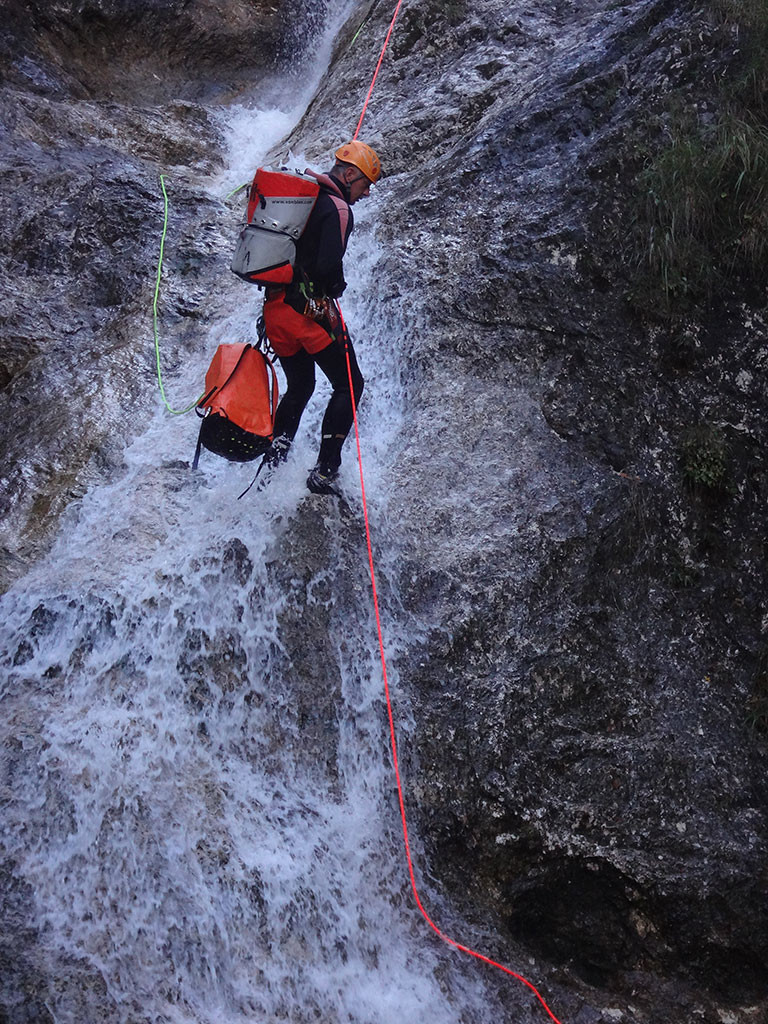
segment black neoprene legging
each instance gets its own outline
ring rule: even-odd
[[[315,363],[331,383],[333,391],[325,412],[322,424],[322,437],[318,462],[324,469],[336,471],[341,463],[341,449],[354,419],[345,351],[340,342],[335,341],[313,356],[304,350],[292,356],[278,358],[285,374],[287,389],[277,408],[274,436],[286,435],[292,440],[297,432],[301,417],[315,387]],[[356,408],[364,387],[364,381],[359,369],[351,342],[349,342],[349,353]]]

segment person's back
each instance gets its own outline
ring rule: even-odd
[[[343,274],[343,259],[350,236],[354,227],[353,213],[344,192],[343,183],[328,175],[315,175],[321,188],[320,192],[305,229],[297,244],[294,280],[300,283],[308,278],[314,287],[313,294],[323,297],[337,298],[342,294],[346,285]]]
[[[285,288],[268,288],[264,309],[265,329],[286,376],[287,388],[277,410],[274,442],[264,461],[274,466],[286,458],[301,417],[315,386],[315,364],[319,365],[334,389],[324,415],[318,461],[306,483],[314,493],[335,493],[342,446],[350,429],[364,384],[349,338],[344,336],[334,302],[345,290],[343,258],[354,224],[351,206],[365,196],[382,171],[378,157],[370,147],[354,140],[336,150],[336,163],[327,175],[315,174],[321,188],[310,218],[297,244],[293,282]]]

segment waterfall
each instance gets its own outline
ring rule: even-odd
[[[431,935],[413,906],[403,855],[362,529],[354,443],[347,441],[341,478],[350,506],[306,493],[305,477],[313,462],[327,387],[322,377],[289,461],[269,488],[236,499],[254,471],[203,455],[200,473],[188,469],[197,431],[194,416],[171,418],[161,409],[125,453],[123,469],[70,507],[53,551],[2,598],[3,863],[18,896],[19,948],[51,1019],[59,1024],[89,1021],[224,1024],[273,1021],[372,1024],[422,1020],[473,1022],[508,1019],[485,985],[485,969],[465,962]],[[386,581],[397,529],[387,524],[386,493],[392,482],[391,450],[403,425],[397,353],[405,325],[381,300],[386,284],[377,280],[375,228],[380,201],[362,203],[347,263],[350,286],[343,302],[367,385],[360,422],[390,653],[420,641],[397,616],[396,595]],[[235,186],[295,122],[308,98],[304,93],[279,106],[244,105],[227,113],[232,154],[226,178]],[[198,395],[207,362],[220,342],[252,339],[261,293],[243,284],[242,305],[210,330],[204,354],[167,381],[173,394]],[[399,730],[418,733],[393,674]],[[318,75],[329,50],[318,48]]]

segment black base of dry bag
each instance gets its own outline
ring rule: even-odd
[[[232,462],[249,462],[264,454],[270,446],[271,439],[248,432],[220,414],[212,413],[202,420],[193,467],[196,469],[201,447]]]

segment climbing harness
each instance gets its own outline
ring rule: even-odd
[[[164,200],[164,219],[159,254],[153,304],[153,322],[154,342],[156,358],[156,370],[159,387],[163,402],[167,410],[173,415],[181,415],[190,411],[201,401],[202,396],[191,403],[183,409],[177,410],[170,405],[167,399],[162,378],[158,324],[158,304],[164,252],[164,247],[167,233],[168,219],[168,197],[165,185],[165,176],[160,174],[160,182]]]

